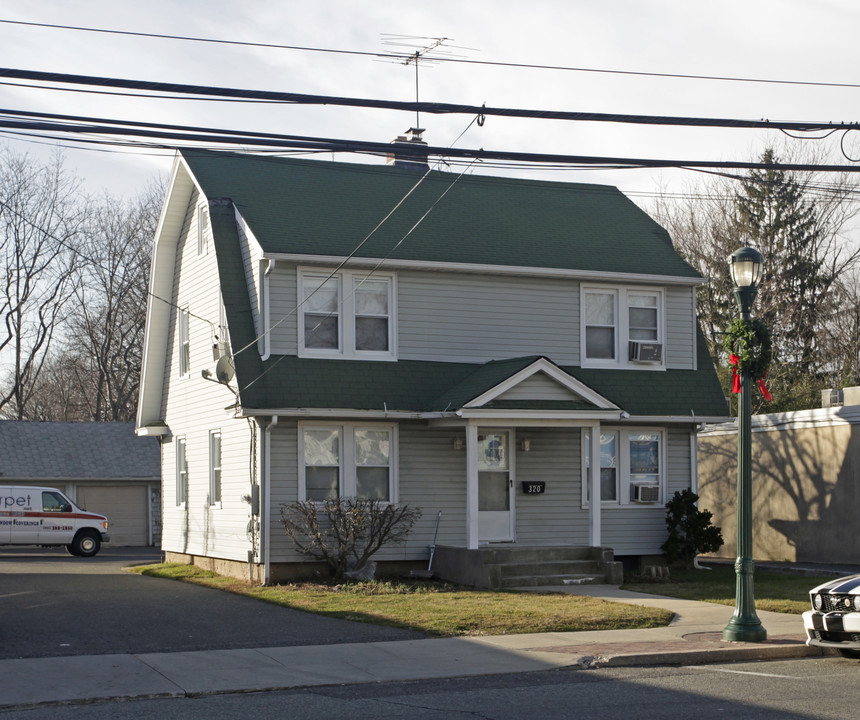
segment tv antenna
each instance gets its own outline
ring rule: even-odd
[[[382,33],[382,45],[411,49],[407,54],[398,50],[391,61],[406,65],[415,65],[415,95],[416,105],[419,101],[419,64],[436,64],[442,59],[465,57],[464,55],[452,53],[449,49],[470,50],[475,49],[446,45],[451,39],[446,37],[436,38],[417,36]],[[416,108],[416,128],[420,128],[419,112]]]

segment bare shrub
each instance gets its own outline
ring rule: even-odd
[[[421,510],[404,505],[392,504],[378,499],[348,498],[338,498],[321,502],[299,501],[281,506],[281,521],[286,533],[293,540],[300,553],[326,562],[335,578],[342,578],[347,571],[358,571],[365,567],[372,556],[385,545],[403,542],[421,515]]]

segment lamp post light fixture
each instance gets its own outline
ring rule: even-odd
[[[752,556],[752,511],[751,404],[751,380],[749,370],[741,368],[739,373],[741,389],[738,407],[738,472],[737,495],[738,514],[737,525],[737,558],[735,563],[736,581],[736,602],[733,616],[723,631],[723,640],[735,642],[760,642],[766,640],[767,634],[755,611],[753,587],[754,562]],[[756,249],[746,247],[738,250],[729,257],[731,276],[735,287],[734,293],[743,321],[751,321],[751,312],[763,266],[763,257]]]

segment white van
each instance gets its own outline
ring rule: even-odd
[[[0,486],[0,545],[33,545],[50,546],[65,545],[71,555],[90,557],[97,554],[103,542],[108,542],[110,538],[107,532],[108,520],[105,516],[87,512],[79,508],[61,491],[47,487]]]

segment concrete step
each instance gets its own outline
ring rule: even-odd
[[[529,575],[541,576],[550,575],[563,575],[567,574],[575,575],[598,574],[602,573],[597,562],[585,560],[560,560],[551,562],[518,563],[500,563],[496,565],[502,578],[513,577],[523,577]]]
[[[518,546],[513,547],[485,547],[480,549],[484,564],[536,563],[541,562],[566,561],[589,561],[595,559],[593,549],[585,547],[555,546],[527,547]]]
[[[595,584],[602,584],[606,583],[605,576],[599,573],[589,574],[568,574],[550,575],[542,575],[510,576],[502,579],[502,588],[526,587],[555,586]]]

